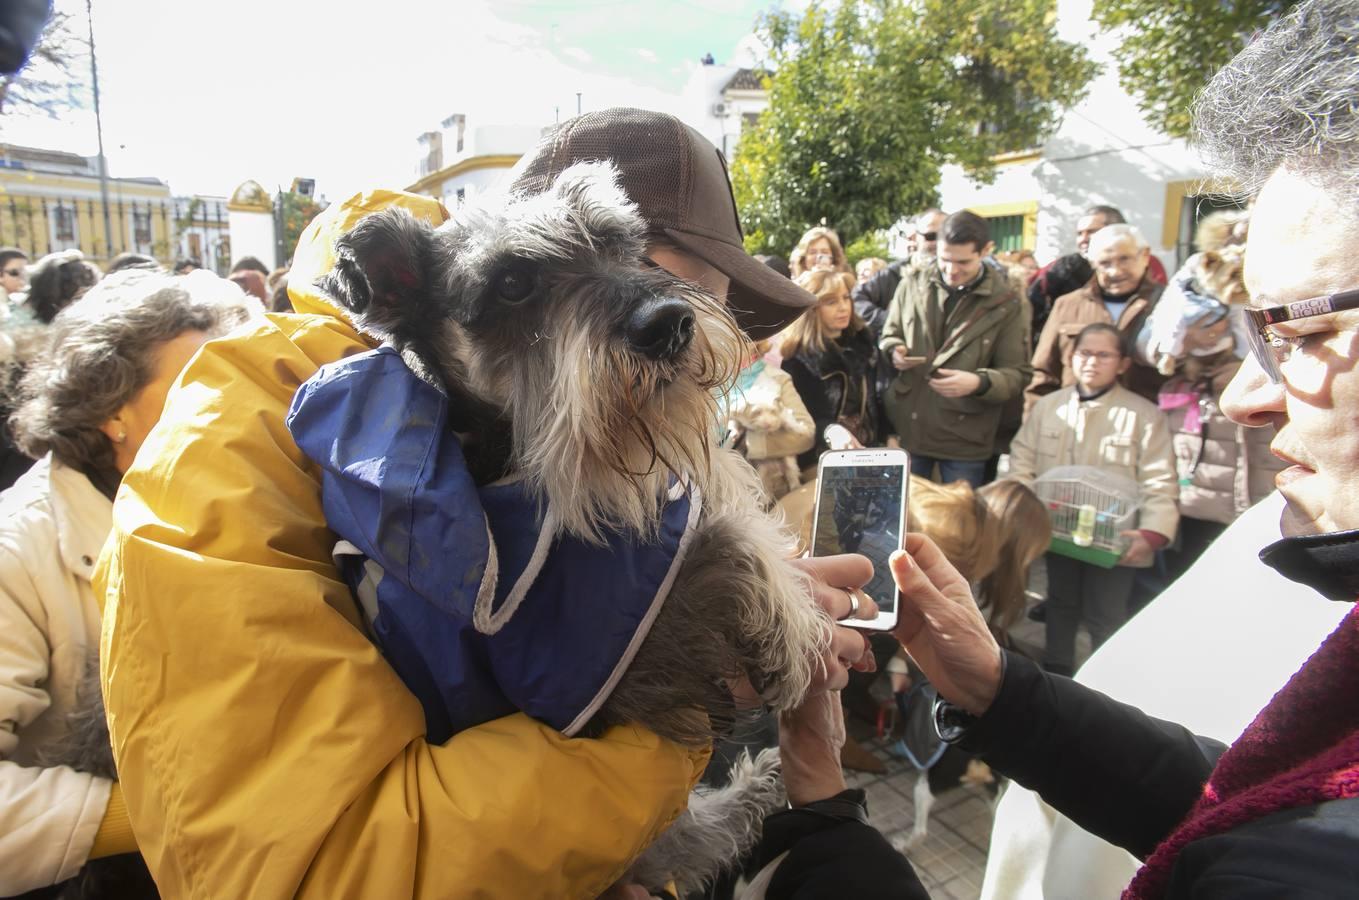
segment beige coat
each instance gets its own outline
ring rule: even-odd
[[[1010,447],[1010,474],[1029,483],[1052,468],[1065,465],[1093,466],[1134,479],[1142,488],[1137,528],[1153,531],[1173,540],[1179,521],[1177,472],[1167,421],[1157,406],[1118,384],[1095,400],[1081,402],[1073,386],[1042,397],[1030,412]]]
[[[796,458],[812,448],[816,443],[815,423],[802,400],[789,374],[774,366],[765,366],[751,385],[743,390],[734,390],[728,413],[744,434],[744,455],[759,475],[766,494],[771,500],[777,500],[798,484],[799,476]]]
[[[748,419],[757,413],[774,412],[777,427],[758,427],[752,424],[746,427],[746,457],[753,461],[796,456],[810,449],[815,443],[815,423],[793,384],[791,377],[780,369],[770,366],[764,369],[752,387],[732,399],[731,410],[734,417]]]
[[[76,689],[98,644],[101,622],[90,584],[92,569],[111,527],[111,502],[82,474],[48,458],[41,460],[0,497],[0,896],[9,896],[73,877],[87,859],[108,802],[111,781],[64,768],[36,767],[35,755],[66,735],[65,718],[74,709]]]

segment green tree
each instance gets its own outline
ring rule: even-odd
[[[40,111],[53,118],[72,108],[80,106],[79,92],[84,89],[84,82],[71,70],[76,61],[88,58],[88,42],[75,34],[73,21],[67,13],[55,12],[48,21],[27,63],[19,72],[0,77],[0,114]]]
[[[834,6],[815,0],[801,17],[775,11],[761,25],[771,49],[770,107],[743,136],[732,164],[733,186],[747,231],[746,248],[752,252],[787,254],[807,227],[825,220],[847,242],[890,225],[904,214],[934,204],[942,165],[955,162],[981,182],[994,177],[994,155],[1037,145],[1055,126],[1063,107],[1079,100],[1095,70],[1082,48],[1056,39],[1053,0],[973,0],[962,4],[941,0],[845,0]]]
[[[890,261],[890,255],[887,234],[881,231],[870,231],[862,234],[855,240],[844,246],[847,264],[853,269],[862,259],[874,257]]]
[[[1135,98],[1149,123],[1174,137],[1188,137],[1192,102],[1199,90],[1259,31],[1297,5],[1296,0],[1193,0],[1181,3],[1164,0],[1094,0],[1093,19],[1105,30],[1126,28],[1112,54],[1119,65],[1120,84]]]
[[[285,261],[291,261],[301,234],[306,227],[323,209],[313,198],[288,191],[280,194],[284,255]]]

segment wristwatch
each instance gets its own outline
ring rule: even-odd
[[[973,396],[979,396],[983,395],[989,391],[991,387],[991,379],[989,374],[986,370],[982,370],[975,373],[979,378],[979,387],[973,392]]]
[[[936,697],[933,709],[933,718],[936,731],[941,740],[951,745],[960,742],[969,729],[979,721],[978,717],[940,697]]]

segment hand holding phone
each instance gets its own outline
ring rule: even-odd
[[[869,620],[845,619],[840,624],[876,630],[890,630],[897,622],[899,599],[888,564],[890,555],[901,547],[905,528],[907,496],[909,481],[909,456],[904,450],[885,448],[830,451],[821,457],[818,470],[818,485],[811,544],[813,557],[844,553],[859,553],[869,558],[874,568],[873,579],[862,589],[878,606],[878,617]]]
[[[913,356],[909,355],[905,347],[900,345],[893,348],[892,355],[892,363],[895,368],[900,371],[905,371],[920,365],[926,362],[927,357],[923,356]]]

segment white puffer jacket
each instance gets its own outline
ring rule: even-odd
[[[0,896],[10,896],[73,877],[86,861],[108,803],[111,781],[61,767],[41,769],[33,764],[41,749],[66,735],[66,721],[90,655],[97,651],[101,620],[89,579],[111,527],[111,503],[82,473],[44,457],[0,497]]]

